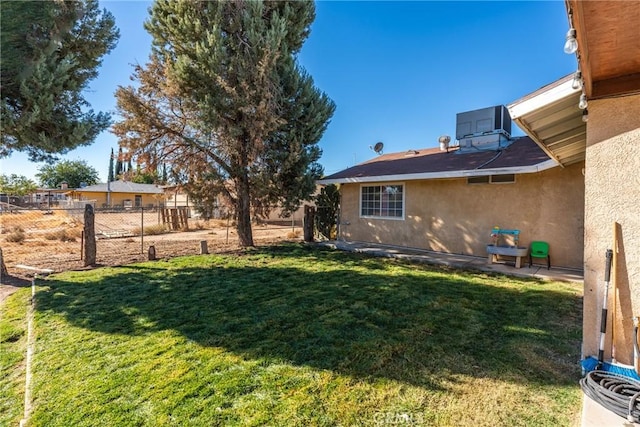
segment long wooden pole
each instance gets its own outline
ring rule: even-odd
[[[141,253],[144,253],[144,207],[141,207]]]
[[[618,251],[617,240],[617,224],[615,221],[613,224],[613,241],[612,248],[613,252],[612,259],[611,278],[613,299],[612,326],[612,346],[611,350],[612,358],[612,362],[616,363],[616,338],[617,310],[617,306],[618,294],[616,278],[617,255]]]

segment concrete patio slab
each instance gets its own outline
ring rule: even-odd
[[[364,242],[342,241],[331,241],[317,242],[317,245],[339,250],[362,253],[375,256],[404,259],[438,265],[443,265],[458,268],[475,270],[508,275],[518,277],[583,283],[583,272],[579,270],[552,267],[548,270],[544,267],[534,264],[530,269],[527,265],[516,269],[513,262],[495,262],[488,265],[486,257],[481,257],[430,251],[412,248],[393,246]]]

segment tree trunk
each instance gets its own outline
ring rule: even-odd
[[[236,189],[237,193],[236,206],[236,227],[240,245],[244,247],[253,247],[254,245],[252,234],[251,216],[250,207],[250,198],[249,181],[247,176],[244,173],[243,176],[238,177],[236,181]]]

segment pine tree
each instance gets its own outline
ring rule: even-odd
[[[90,81],[97,76],[102,57],[115,47],[119,34],[112,15],[105,10],[101,11],[97,0],[77,1],[0,1],[2,59],[0,69],[2,94],[0,105],[0,158],[10,155],[14,151],[26,152],[32,161],[52,160],[56,154],[65,153],[76,147],[91,144],[99,133],[110,125],[110,114],[92,111],[82,93]]]
[[[161,183],[165,185],[168,183],[168,174],[167,167],[166,163],[163,163],[162,166]]]
[[[122,147],[119,147],[117,161],[116,159],[115,174],[116,178],[119,178],[123,173],[123,171],[124,173],[122,159],[123,161],[123,152]]]
[[[335,109],[333,102],[314,86],[312,78],[297,64],[297,55],[309,33],[315,14],[314,3],[307,1],[278,2],[244,1],[197,2],[158,0],[151,9],[151,19],[144,25],[153,37],[153,53],[146,67],[135,67],[134,79],[140,83],[138,87],[119,88],[116,93],[119,114],[124,119],[112,127],[122,143],[134,156],[145,157],[153,149],[156,160],[170,163],[172,175],[181,180],[183,187],[195,194],[219,194],[234,205],[237,230],[241,246],[253,246],[251,215],[264,214],[275,200],[290,208],[309,197],[322,170],[318,162],[321,152],[317,145]]]
[[[114,151],[112,147],[111,151],[109,163],[108,176],[108,182],[110,182],[114,181]]]

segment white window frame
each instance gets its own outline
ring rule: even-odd
[[[406,186],[404,182],[397,182],[393,183],[368,183],[360,185],[359,198],[359,217],[362,218],[376,219],[393,220],[405,220],[406,210]],[[392,216],[370,215],[362,215],[363,203],[363,189],[366,187],[386,187],[389,186],[395,186],[402,187],[402,216]]]

